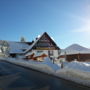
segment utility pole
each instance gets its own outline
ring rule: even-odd
[[[65,67],[64,66],[63,63],[64,61],[62,60],[61,64],[61,68]],[[66,50],[64,55],[65,59],[66,62],[66,57],[67,59],[66,54]]]

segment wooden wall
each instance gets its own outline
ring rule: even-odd
[[[68,61],[72,61],[76,59],[79,61],[90,61],[90,54],[73,54],[71,55],[66,55],[66,60]]]

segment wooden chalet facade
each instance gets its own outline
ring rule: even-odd
[[[89,61],[90,63],[90,53],[78,53],[74,54],[70,54],[64,55],[59,56],[59,60],[61,58],[65,58],[65,60],[70,62],[75,60],[80,61]]]
[[[44,34],[43,32],[43,36],[42,34],[39,38],[36,38],[36,39],[33,43],[29,48],[29,49],[26,50],[25,55],[27,59],[39,60],[43,60],[45,56],[46,57],[50,57],[52,59],[57,59],[57,58],[60,54],[60,49],[56,44],[46,32]]]

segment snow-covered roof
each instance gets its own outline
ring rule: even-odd
[[[27,44],[23,42],[17,42],[11,41],[9,42],[8,42],[10,50],[10,53],[24,53],[23,49],[24,50],[25,49],[26,50],[30,45]]]
[[[81,51],[73,50],[62,50],[60,55],[65,55],[66,52],[66,55],[76,54],[80,54],[78,53],[83,54],[89,54],[90,52],[90,50]]]
[[[41,36],[36,39],[33,43],[25,52],[26,52],[32,49],[33,47],[38,41],[44,34],[44,32]]]

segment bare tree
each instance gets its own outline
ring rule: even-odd
[[[2,41],[1,48],[2,53],[5,54],[9,54],[9,45],[7,41]]]
[[[25,37],[21,37],[20,40],[22,42],[26,42],[26,41]]]

